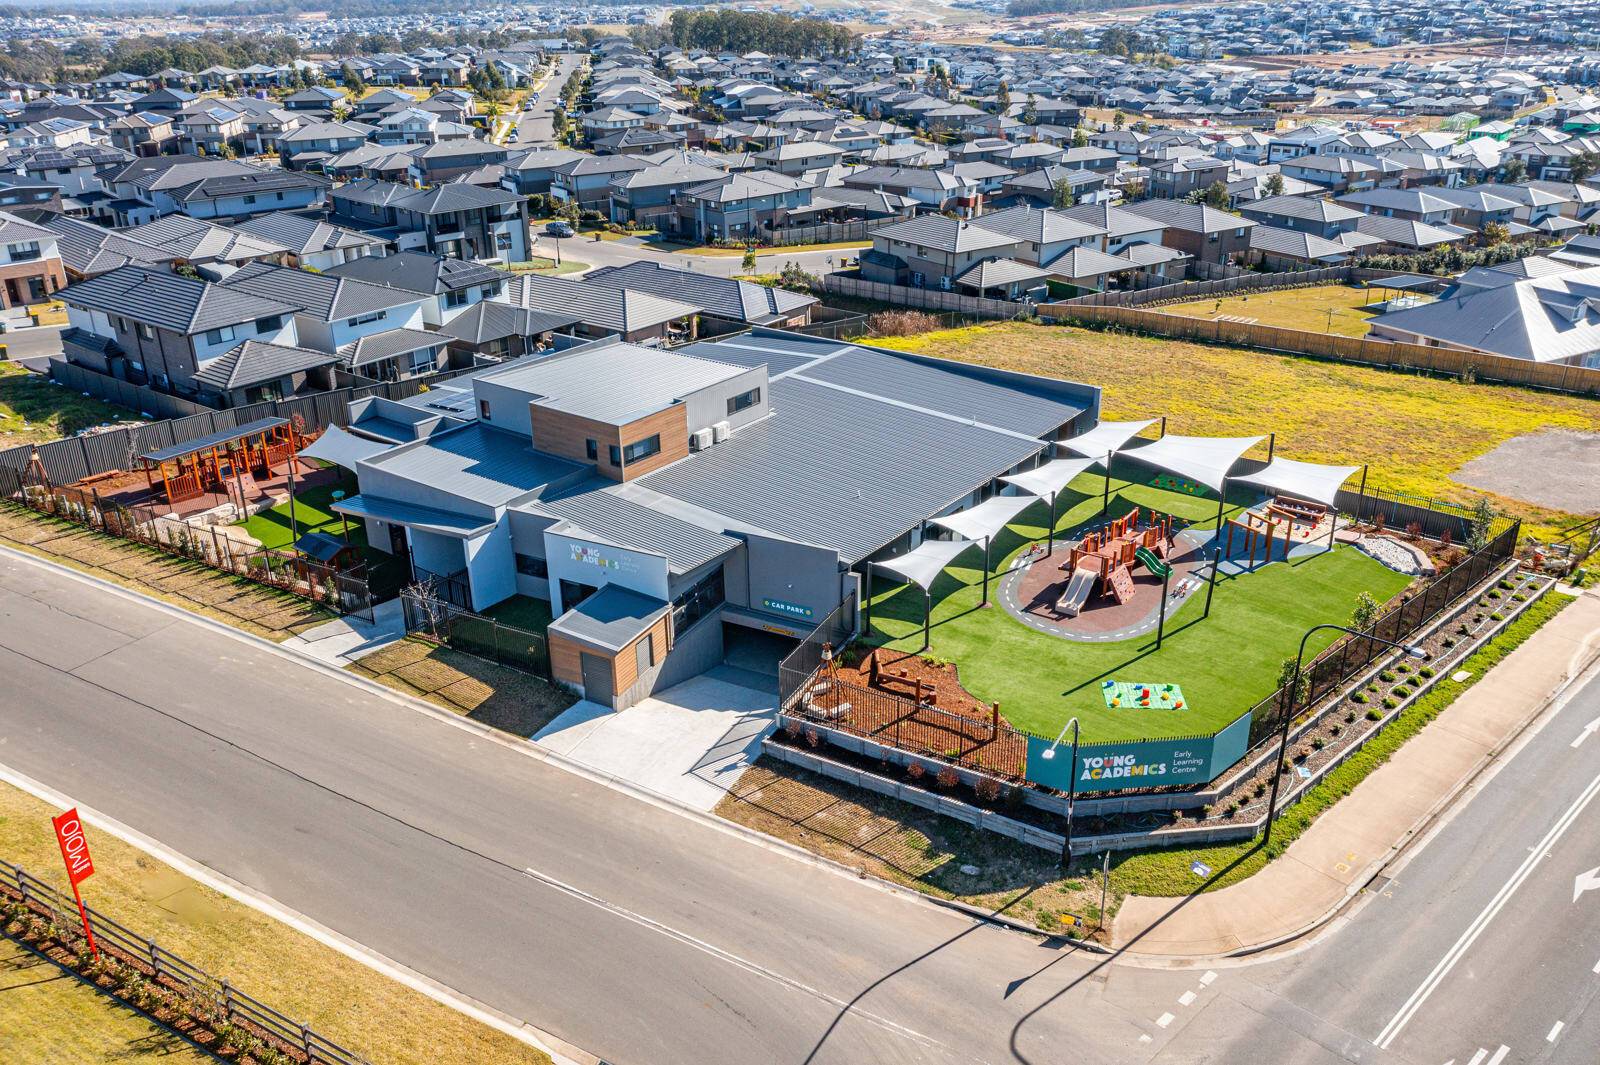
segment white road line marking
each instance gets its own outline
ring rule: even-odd
[[[1151,1037],[1146,1033],[1141,1033],[1138,1042],[1141,1043],[1147,1043],[1152,1042]]]
[[[1489,1060],[1487,1065],[1499,1065],[1503,1061],[1510,1051],[1509,1047],[1505,1045],[1501,1045],[1495,1053]]]
[[[1545,836],[1474,920],[1380,1033],[1373,1043],[1386,1050],[1413,1016],[1497,915],[1517,889],[1525,882],[1556,841],[1560,838],[1600,791],[1600,775],[1597,775],[1561,816]]]
[[[684,944],[752,974],[818,999],[889,1031],[912,1039],[930,1047],[949,1049],[946,1045],[915,1030],[860,1008],[851,1003],[715,946],[679,930],[610,902],[526,866],[523,872],[532,879],[578,900]]]
[[[1156,1021],[1158,1027],[1165,1029],[1176,1019],[1172,1013],[1168,1012],[1162,1014]]]
[[[1575,877],[1574,884],[1573,902],[1576,903],[1582,895],[1588,891],[1600,888],[1600,866],[1580,874]]]
[[[1200,979],[1200,983],[1203,987],[1208,986],[1217,978],[1217,974],[1213,971],[1208,970]]]
[[[1197,997],[1194,991],[1185,991],[1179,998],[1179,1004],[1186,1007],[1193,1003]]]
[[[1595,965],[1592,970],[1593,974],[1600,975],[1600,961],[1597,961]]]
[[[1469,1061],[1468,1065],[1479,1065],[1487,1055],[1489,1051],[1480,1048]]]
[[[1564,1022],[1559,1020],[1554,1025],[1546,1037],[1547,1042],[1552,1043],[1556,1041],[1564,1027]]]
[[[1600,717],[1585,725],[1575,739],[1571,742],[1570,747],[1574,749],[1580,747],[1581,744],[1592,735],[1600,731]]]

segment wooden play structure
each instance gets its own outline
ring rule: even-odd
[[[1135,506],[1126,515],[1087,535],[1069,550],[1069,558],[1059,568],[1073,576],[1057,605],[1059,612],[1075,617],[1088,597],[1092,585],[1098,585],[1098,594],[1113,598],[1119,604],[1127,604],[1135,595],[1132,568],[1137,562],[1136,553],[1142,549],[1161,559],[1166,558],[1172,546],[1171,516],[1149,511],[1149,519],[1141,526],[1141,509]]]
[[[244,480],[248,475],[252,483],[271,479],[276,469],[291,460],[308,441],[288,419],[273,417],[259,420],[139,456],[151,490],[158,491],[168,504],[174,504],[214,491],[228,492],[230,483],[237,489],[241,506],[246,502]]]
[[[1310,540],[1327,516],[1329,508],[1324,505],[1280,494],[1275,496],[1263,509],[1245,511],[1238,519],[1228,518],[1222,558],[1234,560],[1234,545],[1236,535],[1241,537],[1242,560],[1246,569],[1253,569],[1256,564],[1258,553],[1263,564],[1275,561],[1274,548],[1279,548],[1278,558],[1286,559],[1295,539]]]

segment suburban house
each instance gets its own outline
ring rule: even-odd
[[[533,310],[496,301],[481,301],[474,304],[453,317],[438,331],[448,338],[452,359],[468,365],[477,362],[495,362],[546,351],[554,345],[557,333],[569,334],[579,320],[570,314]]]
[[[353,342],[394,329],[421,330],[423,323],[422,308],[428,297],[424,294],[331,275],[317,274],[297,269],[258,263],[241,268],[226,277],[221,283],[228,291],[248,293],[292,307],[298,344],[328,352],[336,352]]]
[[[1247,253],[1249,249],[1249,232],[1258,223],[1204,205],[1179,201],[1151,200],[1122,205],[1126,211],[1151,219],[1164,227],[1162,243],[1201,261],[1220,263]]]
[[[281,246],[287,253],[285,264],[325,272],[341,264],[369,256],[383,256],[387,243],[379,238],[298,213],[279,212],[242,220],[233,226],[234,230],[250,234]]]
[[[329,274],[428,295],[429,299],[423,304],[423,321],[426,326],[436,328],[449,323],[458,315],[482,302],[499,299],[503,296],[507,275],[489,266],[456,258],[417,251],[406,251],[379,258],[364,258],[328,269]]]
[[[456,183],[418,190],[382,181],[363,179],[338,187],[330,193],[332,220],[383,235],[392,231],[398,250],[420,250],[467,259],[496,259],[514,263],[529,259],[527,199],[503,189]]]
[[[58,233],[7,212],[0,212],[0,290],[0,307],[8,308],[44,302],[68,283],[58,245]]]
[[[584,280],[534,274],[520,274],[510,279],[502,298],[512,306],[570,317],[577,322],[572,331],[577,335],[594,338],[617,336],[626,341],[655,343],[693,338],[696,334],[701,307],[681,300]]]
[[[585,276],[589,281],[688,302],[703,308],[704,315],[743,325],[791,328],[808,324],[813,310],[820,302],[815,296],[740,280],[669,268],[654,262],[634,262],[626,265],[592,270]]]
[[[757,236],[763,231],[781,227],[788,221],[789,212],[810,206],[813,189],[801,180],[765,170],[724,176],[673,193],[672,231],[685,239],[703,243]]]
[[[242,290],[135,265],[127,265],[65,288],[59,296],[67,306],[69,326],[62,336],[66,360],[99,372],[183,395],[199,395],[204,387],[196,377],[203,368],[249,339],[289,347],[299,346],[295,305]]]
[[[126,237],[149,245],[166,249],[174,254],[176,263],[197,266],[221,265],[235,267],[254,262],[282,264],[288,259],[288,249],[280,243],[251,233],[175,213],[123,231]]]
[[[979,223],[939,215],[925,215],[881,227],[872,232],[873,247],[860,255],[860,271],[864,279],[881,283],[952,290],[958,277],[985,259],[1015,258],[1025,245],[1024,239],[1007,233],[989,229]]]

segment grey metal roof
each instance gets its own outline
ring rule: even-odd
[[[874,238],[880,237],[933,248],[952,253],[984,250],[1015,245],[1022,238],[985,228],[980,223],[951,218],[941,215],[926,215],[881,227],[873,231]]]
[[[304,348],[267,343],[251,339],[206,363],[194,376],[196,381],[223,391],[276,380],[290,374],[339,362],[340,356]]]
[[[71,286],[60,294],[65,302],[128,318],[187,335],[266,317],[291,314],[299,308],[293,304],[245,291],[132,265],[128,265]]]
[[[585,278],[597,282],[674,299],[685,300],[703,307],[707,313],[733,321],[761,324],[787,320],[820,301],[815,297],[727,277],[714,277],[695,272],[670,269],[653,262],[634,262],[621,266],[612,266],[590,271]]]
[[[525,438],[474,422],[467,426],[434,435],[425,441],[401,447],[371,460],[371,464],[389,473],[443,492],[489,506],[503,506],[554,481],[572,476],[583,468],[579,464],[534,450]]]
[[[258,216],[234,224],[233,229],[247,232],[274,242],[301,256],[333,249],[341,249],[382,244],[377,238],[306,216],[287,212],[277,212]]]
[[[699,342],[676,350],[683,353],[749,368],[766,365],[771,376],[791,371],[813,361],[813,356],[794,354],[752,343],[741,343],[734,341]]]
[[[623,649],[648,630],[670,607],[665,602],[613,584],[607,584],[549,625],[549,631],[591,645],[615,652]]]
[[[568,521],[596,537],[619,545],[664,555],[672,572],[678,574],[689,572],[728,553],[740,544],[737,539],[641,505],[616,493],[614,483],[596,478],[554,498],[545,497],[522,508]]]
[[[546,358],[518,361],[479,378],[535,396],[539,406],[610,424],[625,424],[669,406],[690,393],[739,375],[743,370],[726,364],[685,354],[612,341],[586,345]]]
[[[975,423],[934,416],[874,398],[792,377],[772,381],[769,391],[776,414],[741,428],[726,440],[636,481],[639,485],[772,534],[832,549],[851,565],[966,494],[1038,452],[1043,443]]]

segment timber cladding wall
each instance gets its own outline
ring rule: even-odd
[[[584,463],[593,462],[598,473],[614,480],[627,480],[647,474],[688,454],[687,406],[680,402],[621,427],[531,404],[532,443],[536,449]],[[660,435],[660,451],[620,468],[611,462],[610,453],[612,447],[622,448],[655,435]],[[586,448],[589,440],[597,442],[597,457],[591,459]]]
[[[650,629],[618,652],[592,647],[553,633],[549,634],[549,652],[552,675],[556,681],[582,688],[582,654],[610,659],[616,709],[623,709],[648,692],[649,688],[670,650],[670,614],[663,614]],[[651,639],[653,653],[646,673],[641,675],[638,666],[638,646],[647,636]],[[586,697],[593,699],[595,693],[586,693]],[[641,679],[648,683],[640,686]]]
[[[1457,349],[1363,339],[1247,323],[1197,318],[1133,307],[1070,305],[1040,305],[1037,312],[1046,319],[1115,325],[1160,336],[1247,347],[1270,352],[1307,355],[1380,368],[1418,369],[1459,376],[1469,373],[1480,379],[1585,395],[1600,395],[1600,369],[1533,361]]]

